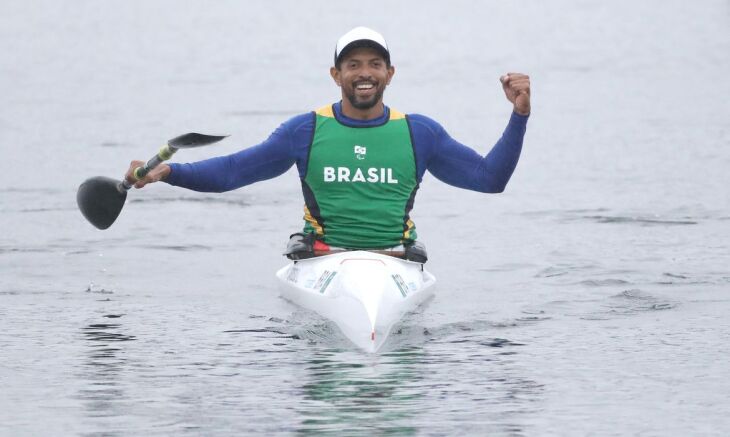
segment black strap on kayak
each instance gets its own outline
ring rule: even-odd
[[[311,258],[315,256],[314,249],[314,244],[316,240],[316,235],[313,233],[303,234],[305,233],[295,233],[291,235],[284,254],[288,258],[294,260],[298,260]]]
[[[427,253],[425,246],[422,242],[418,241],[414,241],[413,243],[403,246],[405,247],[405,259],[411,261],[415,262],[424,263],[428,260]]]

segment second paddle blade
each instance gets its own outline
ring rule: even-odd
[[[110,227],[119,215],[126,199],[127,194],[126,190],[120,190],[118,186],[120,182],[114,179],[101,176],[89,178],[79,186],[77,193],[77,203],[84,217],[93,225],[99,229],[106,229]]]
[[[177,148],[190,148],[202,146],[217,142],[227,137],[228,136],[218,136],[195,133],[188,133],[174,138],[168,141],[168,145]]]

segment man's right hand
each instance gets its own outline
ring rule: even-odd
[[[146,184],[157,182],[164,179],[169,175],[171,170],[169,165],[163,163],[151,170],[143,179],[139,180],[136,179],[133,174],[136,168],[144,166],[146,162],[135,160],[130,163],[130,166],[125,176],[125,179],[136,188],[143,188]]]

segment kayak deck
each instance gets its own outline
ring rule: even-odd
[[[293,262],[278,271],[277,276],[280,280],[282,297],[302,307],[313,311],[335,323],[345,336],[357,346],[369,352],[376,352],[385,342],[393,327],[408,313],[414,310],[431,295],[435,277],[424,269],[423,264],[408,261],[387,255],[365,251],[348,251]]]

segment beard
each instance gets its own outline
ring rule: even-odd
[[[357,109],[362,110],[367,110],[372,108],[379,103],[382,99],[384,93],[385,87],[377,87],[375,93],[371,97],[367,98],[359,98],[356,94],[354,88],[349,90],[345,92],[345,95],[352,106]]]

